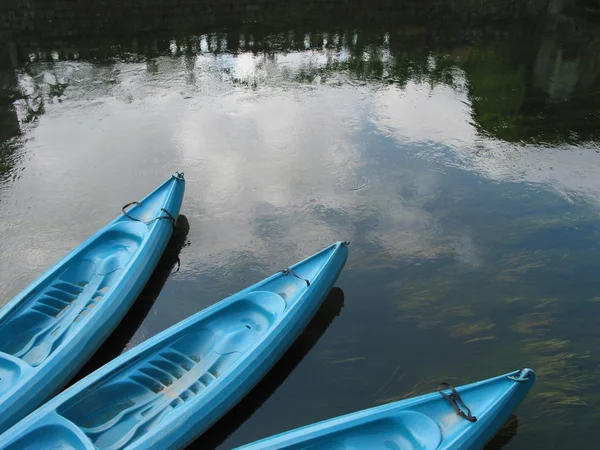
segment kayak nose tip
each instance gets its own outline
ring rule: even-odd
[[[512,374],[509,378],[514,381],[521,382],[530,381],[534,381],[536,376],[535,371],[532,369],[528,368],[524,368],[519,371],[513,375]]]
[[[184,181],[184,172],[174,172],[176,173],[172,175],[172,177],[178,180]]]

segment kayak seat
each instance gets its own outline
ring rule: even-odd
[[[130,445],[155,427],[172,412],[195,398],[210,386],[258,342],[263,335],[272,327],[285,309],[286,303],[280,296],[271,292],[262,291],[250,293],[212,315],[192,328],[166,342],[161,350],[141,359],[137,363],[109,376],[92,391],[86,391],[67,402],[58,411],[60,415],[76,424],[89,438],[97,449],[118,450]]]
[[[84,444],[78,437],[75,432],[58,424],[53,425],[46,425],[32,430],[10,445],[4,450],[35,450],[48,448],[49,441],[52,449],[69,450],[87,450],[89,447]]]
[[[357,450],[362,449],[385,450],[433,450],[438,448],[442,440],[442,434],[440,428],[435,421],[425,414],[411,411],[403,411],[391,417],[382,418],[362,423],[350,428],[343,429],[328,436],[310,441],[308,446],[302,448],[308,450]],[[301,447],[290,446],[289,450]]]
[[[0,397],[3,392],[13,387],[15,383],[22,371],[22,363],[19,363],[19,360],[11,356],[4,353],[0,353]]]
[[[215,342],[214,351],[220,354],[226,354],[232,352],[244,352],[256,343],[262,335],[268,331],[285,309],[287,302],[279,295],[265,290],[251,293],[230,305],[214,315],[203,327],[210,330],[215,334]]]
[[[123,270],[132,259],[143,240],[144,225],[135,223],[117,223],[108,229],[89,246],[84,248],[67,266],[61,267],[61,271],[53,274],[29,294],[29,300],[24,302],[0,323],[0,351],[12,355],[33,366],[37,366],[46,360],[52,353],[71,333],[76,325],[101,302],[104,296],[120,277]]]

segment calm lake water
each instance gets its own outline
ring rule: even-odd
[[[329,28],[314,29],[306,25],[271,31],[253,25],[188,33],[8,46],[2,49],[0,128],[0,305],[4,304],[55,261],[118,214],[122,205],[139,198],[175,171],[185,171],[187,186],[179,228],[154,276],[130,314],[84,372],[205,307],[338,240],[351,240],[349,261],[335,288],[306,332],[262,383],[192,448],[230,448],[281,431],[436,388],[441,380],[458,385],[528,366],[538,371],[538,383],[490,449],[597,447],[600,394],[600,222],[600,25],[578,18],[570,21],[460,27],[434,25],[355,28],[333,22]],[[171,276],[179,254],[181,269]]]

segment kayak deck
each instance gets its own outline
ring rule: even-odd
[[[37,366],[47,359],[58,346],[73,333],[73,326],[95,308],[115,282],[134,255],[148,232],[147,227],[137,222],[114,224],[102,233],[92,245],[79,255],[77,259],[68,263],[65,268],[36,289],[27,301],[22,303],[0,327],[0,351],[13,356],[33,366]]]
[[[53,446],[63,449],[89,449],[118,450],[126,448],[158,448],[177,447],[194,438],[224,414],[252,388],[285,351],[314,315],[337,278],[347,258],[347,243],[336,243],[307,259],[196,314],[166,330],[96,371],[50,401],[1,436],[0,448],[17,449]]]

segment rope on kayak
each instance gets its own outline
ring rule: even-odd
[[[281,272],[286,276],[290,274],[297,278],[306,282],[307,287],[311,286],[309,280],[301,277],[296,274],[293,269],[289,268],[285,268],[287,269],[283,269]]]
[[[444,382],[440,384],[440,388],[438,391],[442,396],[443,398],[447,400],[459,416],[471,422],[476,422],[477,418],[471,414],[470,409],[466,405],[454,387],[452,387],[449,383]],[[446,394],[443,390],[450,390],[451,394]]]
[[[126,210],[129,206],[135,205],[140,207],[143,205],[139,202],[135,201],[127,204],[122,207],[122,213],[129,219],[134,221],[143,223],[147,225],[157,220],[167,220],[171,221],[174,230],[176,224],[176,220],[165,208],[161,208],[161,211],[166,214],[154,218],[148,221],[143,221],[139,219],[135,218],[128,214]]]

